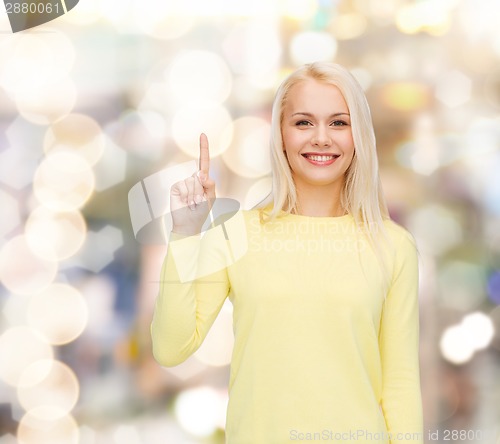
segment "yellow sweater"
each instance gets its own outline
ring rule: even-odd
[[[408,232],[392,221],[384,222],[394,247],[384,246],[384,252],[391,275],[389,287],[384,286],[379,260],[357,228],[351,215],[336,217],[315,217],[287,215],[265,225],[259,224],[259,210],[239,211],[232,219],[200,236],[184,237],[171,232],[168,252],[163,265],[160,288],[151,329],[155,359],[164,366],[176,366],[194,353],[201,345],[227,297],[233,305],[234,348],[231,362],[226,427],[226,444],[281,444],[293,442],[378,443],[422,444],[424,440],[419,371],[418,261],[414,240]]]

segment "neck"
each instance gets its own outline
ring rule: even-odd
[[[298,204],[297,213],[305,216],[326,217],[338,217],[346,214],[346,210],[341,206],[340,199],[341,189],[338,185],[334,187],[330,186],[322,186],[303,184],[299,187],[297,187],[297,194]]]

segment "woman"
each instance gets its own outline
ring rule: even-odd
[[[272,202],[254,210],[241,212],[243,226],[234,217],[225,223],[223,233],[210,229],[200,243],[198,234],[215,196],[215,185],[209,176],[209,150],[206,136],[200,136],[200,172],[174,185],[170,195],[173,223],[169,249],[162,271],[161,285],[152,325],[153,351],[160,365],[179,365],[199,348],[227,296],[232,301],[235,341],[231,367],[225,441],[230,444],[281,444],[296,440],[377,443],[423,443],[422,409],[419,376],[418,262],[414,240],[408,232],[390,220],[380,187],[374,135],[368,104],[360,86],[343,66],[316,62],[296,70],[280,86],[273,106],[271,143],[273,174]],[[245,254],[235,260],[228,259],[228,244],[245,244]],[[191,266],[198,279],[184,282],[180,277],[182,268]],[[206,264],[217,265],[208,272],[201,271]]]

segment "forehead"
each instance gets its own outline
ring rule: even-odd
[[[308,79],[299,82],[291,87],[288,93],[284,108],[284,112],[295,112],[299,111],[310,112],[316,111],[335,112],[348,112],[348,107],[342,94],[339,88],[333,85],[322,82],[312,79]]]

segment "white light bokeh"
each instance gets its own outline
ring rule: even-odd
[[[65,14],[57,20],[63,20],[73,25],[87,26],[101,19],[102,18],[100,10],[100,0],[86,0],[83,2],[79,2],[78,7],[73,9],[70,14]]]
[[[175,57],[166,74],[168,86],[180,104],[184,104],[188,102],[209,101],[221,103],[225,101],[231,92],[232,82],[232,76],[224,60],[217,54],[212,52],[196,50],[183,53]]]
[[[331,30],[336,39],[341,40],[346,40],[358,38],[364,33],[368,25],[366,16],[358,13],[344,13],[332,18]]]
[[[449,361],[456,364],[463,364],[469,361],[474,354],[475,350],[467,331],[463,329],[461,325],[456,325],[447,328],[443,333],[440,342],[440,346],[441,352],[444,358]]]
[[[0,280],[6,288],[13,293],[22,294],[29,294],[41,291],[49,285],[54,279],[56,275],[58,267],[56,262],[54,262],[55,256],[54,251],[50,249],[50,245],[44,244],[45,252],[48,256],[47,260],[42,258],[33,252],[25,236],[21,235],[11,239],[0,249]]]
[[[489,316],[481,312],[475,312],[467,315],[463,318],[462,323],[463,328],[471,338],[474,346],[475,350],[482,350],[489,346],[494,336],[495,332],[493,322]]]
[[[208,137],[210,148],[210,156],[215,157],[221,154],[228,148],[232,141],[233,133],[233,125],[231,117],[227,109],[221,105],[213,102],[200,102],[184,106],[175,114],[172,125],[172,131],[173,137],[176,143],[183,152],[194,158],[199,159],[199,136],[203,131]]]
[[[318,4],[317,0],[282,0],[279,2],[280,6],[280,15],[288,18],[296,20],[301,21],[312,19],[318,10]]]
[[[57,407],[45,406],[41,406],[27,412],[22,418],[19,423],[17,435],[20,444],[78,444],[79,440],[79,435],[78,426],[72,415],[62,415],[61,411]]]
[[[77,97],[77,89],[75,83],[67,77],[56,84],[47,85],[40,89],[28,88],[22,90],[17,93],[15,97],[15,102],[20,114],[27,120],[36,124],[45,125],[55,122],[69,114],[75,106]]]
[[[48,244],[55,255],[55,259],[59,261],[72,256],[77,253],[83,244],[86,236],[87,229],[85,220],[79,211],[59,212],[55,212],[43,206],[39,206],[30,214],[25,226],[25,235],[27,241],[34,253],[43,258]]]
[[[223,51],[232,69],[235,73],[243,75],[254,88],[267,90],[272,89],[279,80],[279,75],[282,52],[282,45],[276,22],[272,19],[264,20],[251,20],[243,25],[235,26],[233,30],[228,34],[223,43]],[[236,89],[236,93],[240,94],[242,92]]]
[[[43,411],[42,420],[47,419],[47,414],[55,415],[51,419],[57,419],[69,414],[76,404],[79,396],[79,383],[73,371],[65,364],[59,361],[49,360],[41,360],[32,364],[23,371],[19,381],[17,392],[18,398],[21,405],[26,411],[30,411],[33,416]],[[57,407],[49,411],[36,409],[43,406]]]
[[[309,31],[297,34],[292,40],[290,46],[290,54],[294,64],[298,66],[307,63],[318,61],[333,61],[337,52],[337,43],[334,37],[330,34],[326,32],[321,32]]]
[[[44,140],[44,149],[46,153],[54,152],[59,150],[66,151],[70,151],[81,155],[90,165],[94,165],[103,154],[105,143],[105,139],[99,124],[95,120],[88,116],[83,114],[73,113],[54,123],[47,129]]]
[[[34,363],[40,360],[53,360],[53,349],[36,330],[26,326],[17,326],[7,329],[0,337],[0,378],[8,384],[16,387],[20,384],[20,379],[24,370]]]
[[[222,157],[225,163],[232,171],[240,176],[254,178],[263,176],[271,172],[271,167],[269,143],[270,137],[270,125],[266,120],[255,117],[248,116],[237,119],[233,123],[233,139],[230,147],[223,153]]]
[[[451,24],[450,11],[453,7],[456,1],[444,1],[436,3],[436,2],[426,0],[401,6],[398,11],[395,17],[397,27],[401,32],[409,34],[415,34],[421,31],[425,31],[433,35],[441,35],[448,31]]]
[[[177,397],[175,401],[175,415],[181,427],[193,435],[200,437],[208,437],[214,433],[221,423],[221,416],[224,416],[227,405],[227,400],[221,393],[210,387],[206,386],[202,386],[183,391]]]
[[[474,312],[464,316],[460,324],[448,327],[443,333],[440,342],[441,352],[445,359],[456,364],[462,364],[468,362],[473,356],[476,351],[482,350],[489,346],[495,334],[495,328],[492,319],[487,315],[481,312]]]
[[[48,342],[54,345],[60,345],[68,343],[79,337],[87,325],[88,319],[88,308],[85,300],[79,291],[70,285],[58,283],[54,283],[41,292],[38,293],[31,298],[27,311],[27,318],[29,325],[36,329]]]
[[[471,96],[472,82],[469,77],[457,70],[453,70],[441,76],[438,80],[435,93],[437,99],[447,106],[453,108],[464,104],[468,102]]]
[[[57,151],[47,155],[36,171],[33,186],[35,195],[39,202],[46,207],[55,211],[71,211],[81,208],[87,201],[93,192],[95,179],[93,172],[89,164],[79,155],[66,151]]]
[[[174,11],[156,19],[144,32],[157,39],[168,40],[173,40],[181,37],[192,29],[196,22],[194,15],[175,11],[175,6],[164,2],[163,3],[173,7]]]
[[[0,46],[0,58],[2,62],[0,66],[0,84],[14,97],[25,91],[39,91],[50,85],[56,85],[70,73],[75,61],[75,52],[72,42],[66,35],[52,28],[45,27],[43,33],[21,33],[13,35]]]

